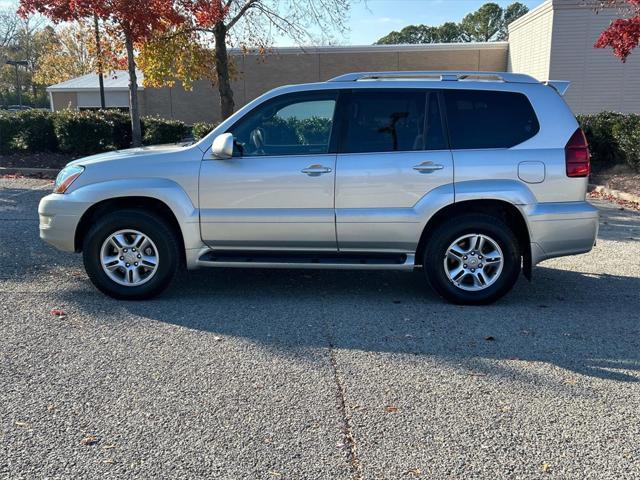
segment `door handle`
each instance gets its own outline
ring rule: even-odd
[[[440,164],[434,164],[434,163],[430,161],[426,161],[412,167],[412,168],[417,171],[421,173],[431,173],[431,172],[444,169],[444,165]]]
[[[318,164],[314,164],[301,170],[301,172],[306,174],[310,176],[318,176],[325,173],[329,173],[332,172],[332,169]]]

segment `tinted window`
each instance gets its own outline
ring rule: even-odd
[[[451,147],[455,149],[498,148],[508,148],[518,144],[534,136],[539,130],[539,124],[529,100],[522,94],[509,92],[458,90],[445,90],[444,94]]]
[[[448,148],[444,133],[444,130],[439,106],[437,93],[433,92],[428,94],[425,143],[424,150],[439,150]]]
[[[352,92],[349,103],[346,108],[347,130],[342,150],[348,153],[403,151],[424,150],[424,134],[426,96],[424,92],[408,91],[388,91],[376,89],[375,90],[359,91]]]
[[[236,143],[236,154],[247,156],[317,154],[328,153],[336,101],[336,94],[332,92],[317,92],[319,93],[288,95],[280,97],[259,106],[244,117],[228,131],[234,135]]]

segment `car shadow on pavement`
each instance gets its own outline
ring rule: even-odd
[[[509,295],[494,305],[479,307],[449,305],[435,296],[425,284],[422,273],[271,270],[225,270],[201,271],[181,276],[164,296],[148,302],[117,302],[106,299],[96,302],[97,293],[69,293],[69,303],[75,303],[89,314],[97,307],[104,312],[105,301],[133,316],[222,336],[229,336],[260,344],[286,355],[308,355],[310,349],[330,347],[340,349],[437,358],[486,375],[516,376],[515,371],[498,364],[495,360],[542,362],[580,374],[612,381],[633,382],[640,380],[640,324],[638,320],[640,279],[610,275],[593,275],[558,269],[538,267],[534,283],[521,280]]]

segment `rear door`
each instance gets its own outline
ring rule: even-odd
[[[345,121],[336,167],[336,225],[338,246],[341,251],[388,251],[409,252],[415,249],[420,233],[420,219],[414,208],[430,191],[453,182],[453,164],[444,129],[437,92],[432,90],[390,89],[356,89],[343,96],[341,118]]]
[[[527,147],[527,140],[532,139],[541,129],[534,110],[529,100],[523,93],[507,91],[488,90],[484,89],[447,89],[442,91],[449,131],[452,152],[456,168],[456,201],[464,201],[468,182],[492,180],[511,180],[525,182],[532,191],[544,182],[548,173],[554,169],[562,168],[561,178],[565,178],[564,171],[564,150],[561,151],[560,162],[555,161],[555,166],[549,163],[559,155],[539,146]]]

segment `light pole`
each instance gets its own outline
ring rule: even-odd
[[[16,91],[18,98],[19,109],[22,110],[21,90],[19,72],[19,66],[28,66],[28,62],[24,60],[7,60],[6,63],[8,65],[12,65],[15,67],[16,81]]]

